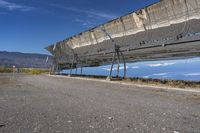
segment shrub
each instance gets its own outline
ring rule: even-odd
[[[0,67],[0,73],[12,73],[13,71],[13,69],[12,68]]]
[[[31,68],[33,69],[29,68],[24,68],[19,71],[22,73],[31,74],[36,75],[49,72],[49,70],[45,69],[41,69]]]

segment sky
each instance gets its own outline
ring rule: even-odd
[[[49,45],[61,40],[63,40],[75,34],[79,33],[88,29],[104,23],[108,21],[126,14],[137,10],[151,4],[158,2],[160,0],[96,0],[0,0],[0,51],[14,51],[28,53],[40,53],[49,54],[44,48]]]

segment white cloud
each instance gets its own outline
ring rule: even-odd
[[[141,78],[149,78],[149,76],[144,76]]]
[[[183,74],[186,76],[200,76],[200,73],[189,73],[187,74]]]
[[[162,78],[166,78],[170,76],[168,74],[170,73],[155,73],[157,74],[146,75],[142,77],[145,78],[151,78],[155,77],[154,78],[156,77],[159,78],[157,77]]]
[[[35,9],[33,7],[25,6],[14,3],[8,2],[4,0],[0,0],[0,7],[6,8],[7,9],[11,11],[17,10],[25,12],[25,11],[29,11]]]
[[[193,63],[200,62],[200,58],[193,58],[184,60],[183,59],[184,63]]]
[[[130,68],[134,69],[139,69],[141,67],[137,66],[134,66]]]
[[[105,71],[110,71],[110,67],[103,67],[102,69],[107,70]],[[139,66],[134,66],[130,67],[130,68],[135,69],[139,69]],[[117,70],[117,69],[116,65],[114,68],[113,66],[113,71],[116,70]],[[121,66],[119,69],[122,70],[124,69],[124,66]],[[128,69],[129,67],[130,66],[126,66],[126,69]]]
[[[108,19],[113,19],[118,17],[117,15],[107,12],[100,11],[92,9],[81,9],[74,7],[67,7],[56,4],[48,4],[51,6],[62,9],[70,11],[75,13],[84,14],[86,17],[91,18],[99,18],[103,19],[101,18]]]
[[[56,5],[56,6],[70,11],[82,14],[84,14],[88,17],[95,18],[99,17],[100,18],[113,19],[117,17],[118,16],[110,13],[108,13],[104,12],[95,10],[93,9],[86,9],[88,10],[84,9],[80,9],[71,7],[64,7]]]
[[[160,63],[152,64],[148,64],[148,66],[153,67],[157,67],[166,66],[170,66],[175,64],[177,64],[173,62],[170,62],[166,63]]]
[[[101,68],[107,71],[110,71],[110,68]],[[120,67],[119,70],[123,70],[124,68],[125,67]],[[113,71],[116,70],[118,69],[115,67],[113,67]],[[126,69],[130,68],[128,67],[127,65]]]
[[[86,26],[90,28],[95,26],[96,25],[98,24],[95,22],[90,21],[86,20],[82,20],[78,18],[76,18],[72,21],[75,22],[80,23],[84,26]]]
[[[72,15],[76,18],[72,19],[73,22],[79,23],[85,27],[90,28],[94,27],[99,24],[108,20],[110,20],[118,17],[118,15],[108,12],[96,10],[89,8],[91,9],[81,9],[77,7],[69,7],[65,6],[52,3],[48,5],[51,6],[54,8],[60,9],[62,10],[66,10],[72,13],[70,14]]]
[[[156,76],[164,76],[168,74],[169,73],[159,73],[155,74],[152,75]]]

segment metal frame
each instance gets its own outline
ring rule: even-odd
[[[114,66],[116,59],[116,54],[117,56],[117,73],[116,77],[119,78],[120,76],[119,77],[120,65],[120,56],[121,56],[123,61],[124,67],[124,73],[123,78],[126,78],[126,63],[123,53],[120,49],[120,48],[116,43],[109,33],[104,29],[106,28],[101,28],[102,31],[109,37],[112,42],[114,48],[113,59],[112,57],[112,62],[109,75],[108,78],[108,79],[112,79],[113,66]]]

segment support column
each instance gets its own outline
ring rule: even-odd
[[[82,61],[81,64],[81,68],[80,66],[81,70],[81,76],[82,74],[83,69],[82,66]]]
[[[119,75],[120,69],[120,64],[121,60],[120,62],[120,56],[121,56],[124,66],[124,74],[122,78],[124,79],[126,76],[126,62],[123,54],[118,47],[113,54],[112,62],[109,75],[107,78],[107,80],[112,80],[112,75],[113,67],[115,63],[116,59],[116,54],[117,56],[117,73],[116,77],[118,78],[121,76]]]
[[[123,53],[120,51],[121,56],[123,61],[124,67],[124,74],[123,79],[127,78],[126,77],[126,63]]]
[[[119,77],[120,65],[120,59],[119,50],[117,50],[117,60],[118,64],[117,69],[117,76],[115,77],[119,78],[120,76]]]
[[[70,76],[72,75],[72,71],[74,64],[75,56],[73,56],[73,58],[70,71],[69,77]]]
[[[57,68],[58,64],[57,63],[56,58],[53,58],[53,64],[51,70],[51,74],[55,74],[56,71],[57,73]]]
[[[112,62],[110,70],[110,73],[108,77],[107,78],[109,81],[112,77],[112,73],[113,67],[115,60],[116,56],[116,52],[115,54],[114,52]]]
[[[119,77],[120,65],[120,55],[121,55],[124,65],[124,74],[123,78],[125,78],[126,74],[126,64],[124,56],[120,49],[120,48],[116,43],[114,40],[114,38],[113,40],[111,36],[105,29],[105,27],[101,28],[101,30],[109,37],[113,44],[114,50],[114,52],[111,66],[110,71],[110,73],[108,77],[107,76],[107,80],[112,80],[112,73],[114,64],[116,59],[116,54],[117,56],[117,62],[118,64],[117,69],[117,73],[116,77],[119,78],[120,76]]]
[[[75,73],[77,76],[77,63],[76,65]]]

